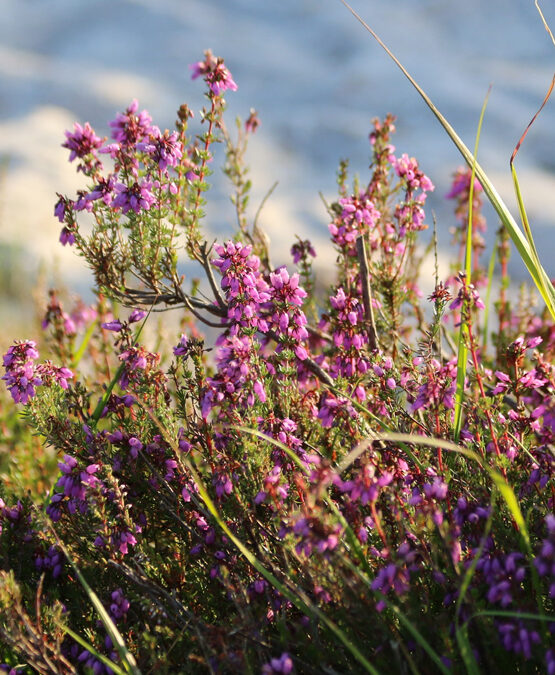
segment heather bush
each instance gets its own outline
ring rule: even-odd
[[[450,277],[440,280],[433,247],[419,244],[418,234],[427,228],[426,195],[435,188],[415,159],[393,148],[394,116],[371,123],[369,175],[350,180],[346,160],[338,168],[338,197],[327,206],[327,221],[337,263],[329,288],[319,293],[311,263],[317,254],[311,242],[292,235],[291,265],[272,266],[268,241],[249,209],[250,182],[245,163],[248,140],[260,124],[255,112],[231,131],[225,126],[225,93],[237,87],[223,60],[208,53],[191,69],[207,86],[200,134],[190,132],[192,110],[182,104],[174,130],[161,131],[135,100],[110,123],[112,139],[99,138],[88,123],[66,132],[65,145],[85,184],[75,197],[59,194],[54,211],[62,225],[60,243],[74,247],[94,272],[97,302],[66,309],[58,294],[51,292],[40,339],[15,342],[4,355],[4,381],[24,420],[4,410],[4,447],[16,438],[40,464],[48,447],[59,459],[52,485],[29,493],[22,476],[4,482],[0,504],[0,648],[5,672],[72,673],[404,673],[555,672],[555,633],[554,324],[547,310],[509,294],[507,234],[500,229],[493,257],[502,277],[496,302],[492,300],[492,266],[483,262],[482,186],[467,168],[456,171],[448,198],[455,200],[454,249],[461,250]],[[203,212],[216,144],[223,148],[223,169],[231,184],[236,225],[224,242],[210,243],[203,233]],[[152,319],[162,309],[178,314],[181,325],[168,349]],[[185,279],[183,263],[186,256],[203,271],[204,282]],[[418,287],[421,267],[436,283],[427,300]],[[470,271],[464,260],[468,248],[473,255]]]

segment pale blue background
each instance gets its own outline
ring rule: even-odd
[[[367,138],[370,119],[390,111],[398,116],[397,149],[417,157],[437,188],[428,205],[437,213],[442,250],[448,253],[452,218],[443,196],[448,189],[450,173],[460,164],[459,156],[425,105],[381,49],[337,0],[0,0],[0,155],[10,158],[4,185],[29,170],[38,189],[28,188],[33,210],[15,210],[9,191],[0,207],[0,239],[32,231],[51,243],[53,252],[43,244],[33,246],[34,235],[23,234],[31,256],[57,256],[58,225],[51,214],[55,190],[71,193],[76,184],[60,167],[66,153],[59,148],[64,128],[41,126],[42,115],[57,113],[64,122],[89,120],[99,133],[108,133],[107,122],[136,95],[161,127],[171,125],[180,102],[187,101],[196,111],[203,103],[200,86],[190,81],[188,64],[201,58],[206,47],[224,57],[240,89],[227,97],[231,114],[246,117],[251,107],[257,108],[263,123],[251,147],[256,203],[276,179],[280,182],[264,219],[279,256],[285,255],[296,233],[313,238],[323,251],[327,234],[326,219],[317,191],[333,198],[338,158],[351,157],[353,168],[364,174],[369,155]],[[353,5],[404,62],[470,147],[487,86],[493,85],[480,148],[480,161],[496,180],[500,192],[513,204],[508,162],[513,147],[543,99],[555,70],[555,50],[531,0],[353,0]],[[548,273],[555,274],[553,237],[555,222],[555,99],[548,104],[527,139],[518,161],[529,209]],[[211,230],[216,233],[231,232],[233,217],[218,173],[214,204],[209,212]],[[37,129],[43,129],[32,143],[50,148],[36,163],[28,146]],[[546,17],[555,27],[555,3],[551,0],[541,5]],[[515,262],[512,269],[517,278],[526,276]],[[78,274],[72,262],[64,262],[62,268]],[[14,141],[15,129],[21,129],[21,140]],[[331,260],[329,249],[321,259]]]

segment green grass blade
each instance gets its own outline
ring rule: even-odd
[[[475,461],[489,474],[490,478],[501,494],[513,519],[519,530],[526,548],[531,552],[531,547],[530,540],[526,524],[516,497],[511,487],[503,476],[490,466],[475,452],[454,443],[440,439],[412,434],[396,433],[382,433],[376,435],[382,440],[386,441],[411,443],[444,449],[450,451],[455,452]]]
[[[440,671],[445,675],[450,675],[451,671],[445,666],[438,655],[428,642],[411,622],[407,619],[403,613],[397,606],[390,603],[387,603],[388,608],[393,612],[403,626],[411,633],[413,637],[427,653]]]
[[[68,627],[63,625],[61,627],[72,639],[89,652],[98,660],[111,669],[115,675],[127,675],[126,671],[123,670],[116,664],[107,657],[96,650],[93,646]]]
[[[539,258],[536,246],[534,241],[526,212],[514,163],[511,162],[511,170],[515,192],[517,198],[517,202],[521,219],[526,237],[530,247],[531,253],[539,266]]]
[[[465,666],[466,670],[469,675],[480,675],[480,670],[477,662],[474,656],[468,636],[468,629],[466,625],[462,627],[457,627],[455,634],[457,643],[461,657]]]
[[[98,403],[88,423],[94,428],[98,422],[109,399],[115,385],[122,375],[125,367],[124,363],[121,363],[116,372]]]
[[[454,423],[453,432],[455,443],[459,440],[462,424],[464,400],[464,386],[466,378],[468,355],[467,341],[469,336],[464,317],[466,311],[470,312],[470,308],[462,306],[461,311],[461,322],[459,330],[457,349],[457,368],[456,385],[454,401]],[[474,185],[476,173],[476,160],[483,121],[491,89],[490,87],[484,101],[479,119],[476,136],[469,192],[468,215],[465,248],[465,278],[464,283],[466,287],[471,284],[472,272],[472,250]]]
[[[471,284],[472,264],[472,246],[473,224],[473,210],[474,188],[476,173],[476,161],[483,122],[486,109],[491,91],[491,85],[487,93],[481,111],[476,136],[471,172],[471,179],[469,191],[468,220],[466,236],[465,257],[465,264],[466,280],[467,284]]]
[[[516,611],[504,610],[485,610],[474,613],[469,619],[469,621],[476,617],[485,616],[500,617],[515,618],[540,621],[545,622],[551,622],[555,621],[555,615],[542,615]]]
[[[379,37],[350,6],[345,0],[340,0],[353,15],[374,38],[392,59],[411,83],[441,124],[459,151],[470,168],[475,165],[476,177],[482,186],[486,195],[508,232],[518,252],[547,306],[551,315],[555,320],[555,291],[544,268],[534,259],[528,242],[492,183],[483,169],[446,119],[436,107],[425,92],[397,58]]]
[[[549,99],[555,85],[555,75],[540,107],[531,120],[518,142],[514,150],[510,159],[510,166],[519,212],[525,235],[527,240],[533,257],[539,269],[541,267],[537,250],[533,238],[531,229],[526,212],[514,163],[517,154],[527,134]],[[545,297],[552,286],[550,279],[541,276],[540,281],[542,285],[543,291],[542,295]],[[538,7],[541,17],[541,11]]]
[[[88,328],[78,349],[73,358],[71,365],[72,368],[76,368],[82,358],[87,347],[94,332],[98,325],[98,321],[93,321]]]

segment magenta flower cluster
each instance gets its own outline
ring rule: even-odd
[[[74,379],[73,373],[66,367],[54,366],[51,362],[47,361],[41,364],[35,365],[34,361],[39,357],[35,341],[27,341],[19,342],[9,348],[3,359],[5,374],[2,378],[6,383],[14,401],[18,403],[26,403],[36,395],[36,387],[41,386],[51,386],[54,382],[63,389],[68,389],[68,380]]]
[[[92,610],[85,612],[72,561],[94,589],[142,672],[357,672],[371,664],[378,672],[474,669],[485,673],[510,662],[521,672],[555,672],[555,517],[555,366],[555,329],[546,314],[534,314],[524,301],[511,309],[507,298],[490,307],[490,333],[484,333],[478,271],[435,284],[432,313],[420,305],[416,275],[421,263],[417,234],[426,227],[424,205],[433,185],[412,156],[395,154],[393,116],[374,123],[370,138],[372,161],[368,183],[348,187],[346,164],[340,165],[338,200],[329,205],[329,233],[337,257],[336,278],[318,285],[310,262],[316,253],[309,240],[298,238],[290,250],[298,272],[272,265],[267,246],[247,208],[249,184],[242,164],[243,139],[259,125],[255,113],[237,127],[237,145],[223,122],[224,93],[238,88],[223,61],[209,53],[191,67],[193,77],[205,80],[210,107],[202,112],[205,134],[187,139],[188,107],[180,107],[176,129],[161,131],[136,100],[110,123],[111,140],[98,138],[88,123],[66,133],[65,146],[91,184],[72,199],[59,194],[54,213],[62,225],[61,243],[74,245],[92,261],[100,290],[95,309],[79,303],[68,313],[52,290],[42,325],[56,362],[83,366],[78,379],[68,367],[40,361],[35,341],[13,343],[4,356],[4,380],[14,402],[24,404],[30,425],[58,454],[57,474],[42,506],[55,534],[36,505],[7,486],[0,499],[0,609],[15,621],[0,624],[10,663],[18,663],[22,648],[12,626],[22,623],[39,671],[115,673],[122,655]],[[200,224],[212,142],[224,140],[225,173],[232,180],[239,231],[236,238],[211,246],[201,238]],[[186,253],[206,272],[206,285],[193,280],[189,294],[173,239],[183,233]],[[169,320],[151,331],[153,311],[179,306],[173,350],[168,348]],[[468,171],[459,171],[449,196],[457,199],[457,228],[470,185]],[[464,322],[468,362],[462,374],[452,322]],[[54,615],[74,631],[53,640],[42,629]],[[91,212],[97,230],[86,240],[76,223],[80,212]],[[4,562],[9,560],[22,601],[6,603],[10,588]],[[8,417],[1,434],[18,439],[21,424]],[[136,288],[127,287],[142,255],[146,266]],[[462,389],[461,425],[455,428],[456,382]],[[211,326],[203,338],[193,318]],[[110,169],[104,174],[100,157],[108,155]],[[77,346],[76,335],[88,325],[83,341]],[[87,648],[70,635],[86,635]],[[130,309],[128,314],[117,310],[117,299]],[[472,206],[479,222],[479,198]]]

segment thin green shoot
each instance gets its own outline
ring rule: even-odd
[[[91,644],[84,639],[67,626],[61,624],[61,628],[76,642],[98,660],[111,669],[115,675],[127,675],[127,671],[125,671],[107,657],[94,648]]]
[[[72,368],[76,368],[81,360],[92,337],[94,333],[98,326],[98,321],[94,320],[89,326],[77,351],[73,357],[71,365]]]
[[[468,346],[469,334],[466,322],[466,313],[470,318],[471,310],[466,300],[461,309],[461,318],[458,338],[457,353],[457,367],[456,388],[454,402],[454,422],[453,433],[455,442],[458,442],[462,426],[462,417],[464,402],[464,387],[466,379],[468,352]],[[470,287],[472,276],[472,253],[474,185],[476,174],[476,160],[483,121],[491,90],[491,86],[486,95],[481,111],[476,135],[469,192],[468,218],[466,234],[465,251],[465,276],[463,282],[466,289]]]

